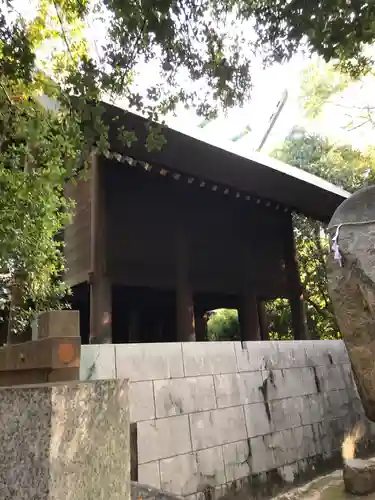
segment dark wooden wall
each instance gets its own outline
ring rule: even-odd
[[[74,286],[88,280],[88,274],[90,269],[91,227],[91,183],[89,174],[87,174],[87,180],[83,179],[78,179],[75,181],[69,181],[65,187],[65,195],[76,202],[72,223],[67,226],[64,231],[65,249],[65,255],[67,263],[66,280],[69,286]]]
[[[173,289],[175,285],[175,233],[179,224],[185,224],[190,242],[190,279],[194,293],[205,293],[236,294],[241,291],[244,273],[244,260],[248,262],[252,281],[255,285],[259,295],[269,298],[285,295],[285,284],[282,264],[285,218],[283,214],[251,202],[237,200],[234,196],[216,192],[167,177],[146,172],[141,169],[103,160],[104,186],[106,194],[107,232],[107,270],[113,284]],[[244,250],[247,243],[249,250],[245,256]]]

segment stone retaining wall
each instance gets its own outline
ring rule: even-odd
[[[81,380],[116,378],[130,378],[130,419],[138,426],[138,478],[140,482],[183,496],[197,497],[208,488],[214,488],[218,494],[224,493],[228,486],[235,487],[246,480],[249,485],[277,477],[281,481],[292,482],[306,471],[332,459],[339,452],[344,432],[363,418],[363,411],[353,379],[346,349],[341,341],[223,342],[103,345],[82,346],[80,376]]]

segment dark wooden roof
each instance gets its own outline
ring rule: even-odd
[[[147,136],[146,119],[108,104],[104,104],[105,110],[104,119],[110,126],[109,138],[111,151],[128,155],[136,159],[156,164],[172,171],[192,176],[282,204],[298,212],[322,221],[328,222],[336,209],[349,195],[346,191],[304,171],[257,153],[246,157],[215,146],[168,128],[163,132],[167,142],[161,151],[148,152],[144,144]],[[139,139],[129,150],[118,137],[118,130],[121,126],[134,131]]]

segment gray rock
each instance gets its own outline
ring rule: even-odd
[[[345,488],[349,493],[356,495],[366,495],[375,492],[375,462],[368,460],[353,459],[347,461],[344,463],[343,476]]]
[[[327,260],[328,286],[338,323],[344,339],[351,362],[359,393],[367,416],[370,420],[375,421],[375,275],[375,222],[370,222],[375,220],[375,186],[360,190],[342,203],[338,208],[332,218],[329,227],[331,238],[335,235],[338,225],[345,224],[340,228],[338,240],[339,248],[342,259],[342,268],[339,261],[335,259],[332,251],[329,255]],[[362,224],[365,220],[369,223]]]
[[[182,498],[168,493],[166,493],[146,485],[143,485],[136,482],[131,482],[131,500],[179,500]]]

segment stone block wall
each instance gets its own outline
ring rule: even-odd
[[[282,481],[292,482],[307,470],[338,457],[344,432],[365,416],[352,377],[350,364],[344,344],[340,341],[284,341],[280,342],[222,342],[102,345],[82,346],[80,380],[115,378],[130,378],[130,420],[137,423],[138,435],[138,477],[140,482],[186,497],[197,498],[203,492],[213,488],[220,494],[230,487],[262,481],[267,482],[271,474]]]

